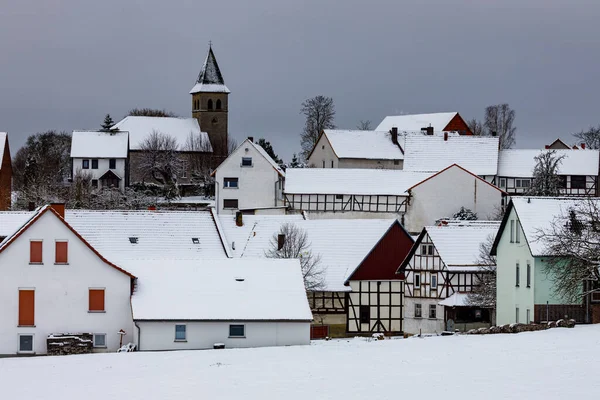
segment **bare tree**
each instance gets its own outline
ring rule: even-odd
[[[557,196],[560,194],[561,184],[561,178],[558,174],[558,169],[565,155],[558,156],[555,150],[549,150],[541,153],[534,158],[536,162],[533,173],[533,180],[527,192],[528,195],[537,196]]]
[[[306,159],[317,141],[322,131],[326,129],[331,129],[335,128],[334,122],[335,112],[333,98],[320,95],[306,100],[302,103],[301,112],[306,118],[305,125],[301,137],[302,157]]]
[[[591,127],[586,131],[582,131],[578,133],[572,134],[583,143],[585,143],[586,147],[590,149],[600,149],[600,124],[596,127]]]
[[[270,241],[270,246],[269,250],[265,252],[265,256],[270,258],[291,259],[299,259],[305,286],[307,291],[318,291],[325,288],[324,274],[324,270],[321,264],[321,257],[312,253],[311,248],[307,233],[303,229],[292,223],[286,223],[282,225],[278,234],[274,234]]]
[[[212,148],[209,140],[200,135],[190,132],[183,149],[186,153],[184,156],[188,163],[190,180],[192,184],[203,185],[208,185],[214,180],[210,175],[212,171]]]
[[[235,139],[231,138],[229,138],[228,141],[227,151],[227,155],[229,155],[233,153],[237,148],[238,147],[238,143]]]
[[[485,128],[483,124],[478,120],[475,117],[467,122],[467,124],[472,133],[476,136],[480,136],[485,135]]]
[[[476,261],[479,267],[478,275],[480,277],[476,286],[474,286],[472,291],[468,293],[467,300],[469,304],[474,305],[495,308],[496,304],[496,294],[497,290],[496,281],[496,258],[490,254],[494,241],[494,235],[489,235],[484,242],[480,243],[479,255]]]
[[[179,117],[174,112],[168,111],[164,109],[138,108],[134,108],[129,111],[128,116],[137,116],[160,117]]]
[[[366,131],[374,130],[372,128],[372,124],[370,120],[360,120],[357,126],[356,125],[356,129]]]
[[[515,116],[515,111],[511,109],[507,103],[494,105],[486,107],[485,114],[485,120],[484,125],[488,135],[492,135],[495,132],[499,137],[501,149],[510,149],[515,143],[516,127],[513,127]]]
[[[141,155],[138,168],[164,187],[165,191],[165,197],[170,198],[176,198],[179,194],[179,190],[177,184],[177,178],[181,170],[181,160],[178,145],[176,139],[169,135],[154,130],[142,143],[140,147]]]
[[[546,265],[545,272],[553,281],[553,289],[556,295],[565,301],[573,303],[580,302],[583,296],[600,291],[598,283],[600,279],[600,200],[592,198],[587,198],[579,201],[561,215],[554,218],[549,228],[538,231],[536,240],[543,240]]]

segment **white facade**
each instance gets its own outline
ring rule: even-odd
[[[452,165],[431,178],[420,183],[409,190],[411,197],[410,204],[407,208],[404,223],[407,230],[414,233],[419,232],[425,226],[434,225],[437,220],[444,218],[450,218],[463,207],[471,210],[477,214],[480,220],[486,220],[497,214],[502,204],[503,191],[456,165]]]
[[[207,321],[144,321],[136,323],[139,328],[138,348],[142,351],[161,350],[169,350],[212,349],[214,344],[221,343],[227,348],[261,347],[266,346],[310,345],[310,322],[281,322]],[[245,337],[229,337],[229,328],[231,324],[244,325]],[[175,340],[175,325],[185,325],[185,340]]]
[[[251,140],[247,139],[224,161],[219,166],[214,173],[216,182],[215,186],[216,204],[217,214],[233,214],[239,210],[250,210],[280,207],[284,205],[282,193],[285,174],[279,167],[264,151],[260,146],[254,144]]]
[[[47,210],[34,222],[9,244],[7,238],[0,250],[0,264],[2,268],[3,277],[0,281],[0,354],[17,354],[19,350],[19,335],[33,335],[33,349],[36,354],[46,354],[46,338],[51,333],[83,333],[106,334],[106,347],[94,349],[98,351],[117,351],[120,337],[117,332],[122,329],[127,333],[123,338],[124,344],[133,341],[133,326],[130,302],[131,288],[131,280],[130,276],[105,262],[70,230],[51,210]],[[18,327],[20,289],[34,290],[34,326]],[[89,289],[105,289],[105,312],[89,312]],[[30,240],[41,240],[43,244],[43,264],[30,265]],[[55,243],[57,241],[68,241],[68,264],[55,265]]]
[[[117,158],[113,159],[115,168],[110,168],[111,160],[110,158],[72,158],[73,168],[73,178],[80,174],[89,174],[92,181],[92,186],[95,187],[101,188],[109,185],[109,181],[101,179],[106,173],[110,171],[120,178],[118,187],[122,192],[125,188],[126,158]],[[94,168],[96,163],[97,161],[97,168]]]

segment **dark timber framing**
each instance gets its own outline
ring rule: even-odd
[[[300,194],[284,193],[285,204],[292,209],[307,211],[338,212],[347,212],[351,211],[368,212],[397,213],[405,213],[409,202],[409,196],[391,195],[364,195],[330,194]]]

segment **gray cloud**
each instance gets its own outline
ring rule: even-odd
[[[3,0],[0,10],[0,130],[9,131],[13,150],[21,145],[29,134],[49,129],[97,129],[107,112],[117,120],[133,107],[160,107],[185,116],[190,115],[189,91],[205,57],[210,39],[230,90],[230,132],[239,140],[248,135],[268,138],[286,159],[299,149],[299,135],[303,122],[298,110],[303,99],[322,93],[335,99],[338,127],[352,128],[362,119],[371,119],[375,125],[386,115],[403,112],[459,111],[465,118],[482,117],[485,105],[507,101],[517,112],[517,147],[539,147],[559,136],[573,142],[569,134],[600,122],[598,114],[600,86],[597,70],[600,63],[600,36],[597,31],[600,7],[597,1],[507,0],[500,2],[463,0],[447,1],[289,1],[273,0],[200,2],[196,1],[118,1],[86,2],[74,0],[23,1]]]

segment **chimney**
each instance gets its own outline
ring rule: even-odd
[[[545,145],[545,149],[550,149],[550,146],[549,145]]]
[[[29,202],[28,205],[28,210],[30,211],[34,211],[36,207],[34,202]]]
[[[254,137],[253,136],[249,136],[248,139],[250,141],[253,143],[254,143]]]
[[[431,126],[430,126],[426,128],[426,131],[427,135],[433,135],[434,133],[434,128]]]
[[[491,134],[491,136],[496,137],[497,136],[497,132],[496,131],[492,131]]]
[[[154,205],[150,205],[152,206],[148,206],[147,210],[150,211],[156,211],[156,206]]]
[[[398,145],[398,128],[396,127],[392,127],[391,132],[390,130],[391,136],[391,141],[392,139],[393,144]]]
[[[444,132],[444,141],[447,141],[448,139],[448,132]]]
[[[277,241],[278,249],[276,250],[280,250],[284,247],[285,241],[285,235],[283,234],[278,234]]]
[[[586,144],[585,143],[581,143],[580,145],[581,149],[586,149]]]
[[[236,226],[241,227],[243,226],[243,215],[241,211],[237,211],[235,216]]]
[[[51,202],[50,207],[56,212],[64,219],[65,215],[65,203],[52,203]]]

